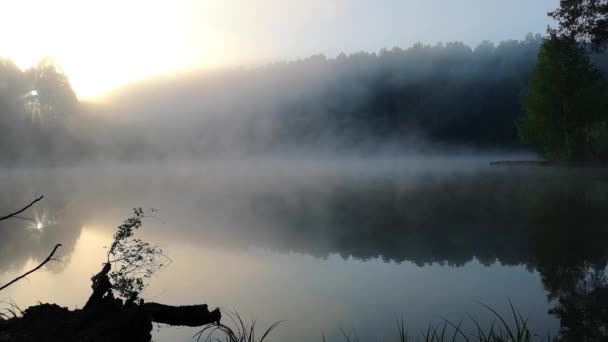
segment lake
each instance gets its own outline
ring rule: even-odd
[[[595,289],[607,286],[604,274],[608,253],[608,170],[597,168],[536,167],[489,167],[490,156],[483,157],[389,158],[273,158],[127,164],[92,164],[72,167],[4,169],[1,174],[0,212],[7,213],[28,203],[38,194],[46,197],[24,215],[38,219],[45,225],[40,229],[26,220],[4,221],[0,227],[0,280],[5,281],[42,261],[56,243],[63,243],[57,261],[1,293],[1,299],[11,299],[23,309],[40,301],[81,308],[90,294],[90,277],[100,270],[115,228],[138,207],[159,209],[155,217],[146,218],[137,236],[164,248],[173,262],[152,280],[144,295],[145,300],[177,305],[201,303],[238,313],[247,320],[254,318],[260,330],[276,321],[285,320],[272,335],[270,341],[323,341],[344,341],[341,330],[365,340],[385,340],[397,337],[397,322],[402,320],[415,338],[430,325],[442,324],[444,317],[470,331],[474,327],[467,313],[486,327],[496,318],[480,302],[510,316],[509,299],[536,333],[557,335],[560,329],[584,329],[563,320],[548,311],[557,306],[563,318],[573,316]],[[154,341],[191,341],[198,328],[154,327]],[[601,319],[589,314],[584,319],[593,322]]]

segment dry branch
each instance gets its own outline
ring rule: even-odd
[[[62,246],[61,244],[57,244],[47,258],[43,261],[36,267],[29,271],[21,275],[4,285],[0,287],[0,291],[6,288],[16,282],[22,279],[41,268],[41,267],[47,263],[52,260],[53,256],[58,248],[58,247]]]
[[[18,215],[29,208],[37,202],[41,200],[45,196],[41,196],[35,199],[26,206],[19,210],[15,212],[2,217],[0,217],[0,221],[2,221]]]

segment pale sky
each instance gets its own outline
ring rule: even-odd
[[[558,6],[558,0],[256,0],[0,0],[0,56],[11,58],[22,67],[31,66],[44,56],[52,56],[63,68],[80,98],[92,98],[130,81],[158,75],[195,69],[255,65],[281,60],[289,60],[321,53],[331,57],[341,52],[374,51],[395,46],[407,47],[416,42],[461,41],[473,46],[484,40],[499,41],[509,39],[522,39],[527,32],[544,33],[550,21],[546,13]]]

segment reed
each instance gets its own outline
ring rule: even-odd
[[[494,318],[490,323],[489,327],[483,328],[479,321],[467,314],[474,326],[473,332],[465,332],[462,328],[462,321],[455,323],[442,317],[442,323],[434,325],[429,325],[427,329],[413,336],[409,333],[403,319],[397,321],[396,337],[384,342],[411,342],[415,341],[428,342],[464,341],[469,342],[546,342],[556,341],[559,339],[552,339],[550,335],[542,336],[532,333],[529,329],[527,321],[509,300],[511,318],[504,317],[491,307],[481,302],[476,302],[491,312]],[[221,324],[206,327],[195,335],[197,342],[203,341],[234,342],[264,342],[272,332],[282,321],[277,322],[269,326],[261,335],[260,339],[256,341],[256,321],[252,320],[249,324],[245,323],[238,313],[227,313],[234,328]],[[348,332],[340,328],[344,342],[363,342],[354,330]],[[322,342],[328,342],[324,334],[322,334]]]

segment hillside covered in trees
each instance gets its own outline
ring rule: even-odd
[[[406,49],[394,48],[372,53],[341,54],[334,58],[319,55],[296,61],[272,64],[261,68],[201,72],[142,81],[123,88],[95,103],[78,104],[67,79],[55,65],[45,62],[24,72],[5,59],[0,64],[0,124],[3,129],[3,163],[25,161],[42,163],[88,159],[162,159],[180,157],[306,152],[369,151],[388,146],[397,150],[428,150],[447,146],[499,150],[522,149],[515,123],[525,115],[521,105],[542,41],[542,36],[529,34],[522,40],[504,41],[498,44],[484,42],[473,48],[457,42],[431,45],[417,44]],[[590,56],[600,70],[608,70],[608,58],[605,54]]]

